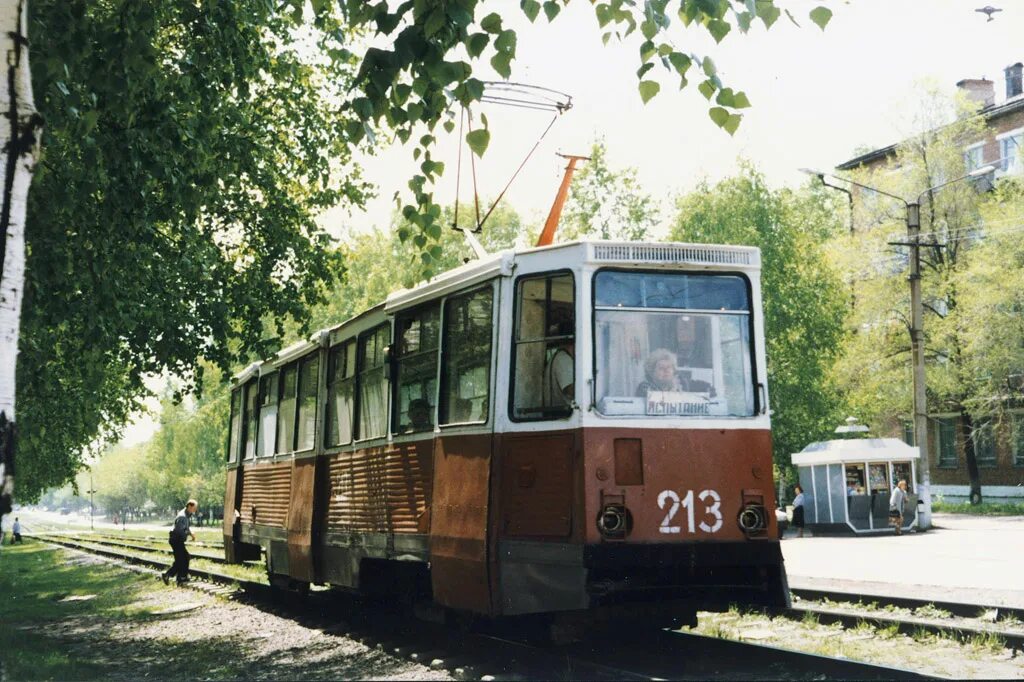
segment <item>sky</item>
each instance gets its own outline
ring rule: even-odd
[[[518,10],[502,12],[506,26],[518,30],[518,47],[511,80],[556,89],[572,96],[574,107],[556,122],[505,197],[519,212],[542,220],[550,206],[566,163],[554,153],[586,154],[595,139],[604,138],[612,167],[635,167],[646,191],[667,201],[705,179],[713,182],[735,173],[740,157],[755,163],[773,185],[795,186],[807,179],[796,170],[802,166],[827,170],[848,159],[862,146],[880,147],[899,141],[911,128],[907,115],[915,83],[929,78],[952,93],[959,79],[987,77],[994,81],[998,100],[1004,95],[1003,67],[1024,60],[1024,2],[1002,2],[993,22],[974,10],[986,4],[978,0],[856,0],[851,2],[779,0],[801,22],[798,28],[783,15],[769,31],[759,22],[745,35],[734,30],[717,46],[702,28],[683,29],[676,20],[670,35],[678,49],[712,56],[726,85],[746,92],[752,104],[734,137],[717,128],[707,116],[708,102],[696,91],[697,76],[683,92],[665,71],[660,94],[644,106],[637,91],[638,36],[604,46],[591,3],[575,0],[549,25],[542,14],[532,26]],[[551,114],[483,104],[492,132],[491,146],[476,168],[481,196],[496,197],[547,124]],[[411,147],[394,146],[361,161],[366,178],[378,185],[379,196],[364,211],[348,216],[339,211],[325,215],[322,222],[334,233],[388,226],[395,194],[416,170]],[[435,157],[448,167],[435,195],[441,205],[454,202],[458,136],[441,134]],[[824,3],[835,12],[824,32],[806,17],[811,8]],[[461,195],[464,201],[472,198],[465,156]],[[480,63],[477,77],[498,80],[486,62]],[[514,6],[512,0],[495,0],[490,7]]]
[[[574,107],[557,120],[505,196],[526,219],[543,220],[552,202],[565,164],[555,153],[587,154],[595,139],[604,138],[612,168],[634,167],[644,189],[670,206],[672,197],[705,181],[714,182],[737,172],[739,159],[750,160],[775,186],[795,186],[807,180],[798,167],[830,170],[866,145],[875,148],[898,142],[909,131],[915,83],[930,79],[952,93],[960,79],[986,77],[995,82],[997,102],[1005,95],[1003,68],[1024,59],[1024,2],[1002,0],[992,22],[974,10],[986,4],[980,0],[932,0],[778,1],[801,22],[798,28],[783,16],[769,31],[758,21],[747,35],[732,31],[718,46],[702,29],[682,29],[676,21],[671,36],[678,49],[712,56],[726,85],[745,92],[752,104],[734,137],[719,129],[708,118],[706,100],[696,91],[697,77],[685,90],[665,71],[661,93],[644,106],[637,92],[638,44],[636,36],[604,46],[590,2],[574,0],[551,25],[541,16],[531,25],[512,0],[491,0],[486,6],[512,9],[503,13],[505,25],[518,31],[517,55],[511,80],[554,89],[571,95]],[[492,135],[491,147],[477,165],[478,190],[483,197],[496,197],[550,121],[551,114],[484,104],[478,111],[487,114]],[[366,178],[378,186],[378,196],[360,213],[330,212],[320,220],[335,235],[389,226],[395,190],[402,190],[417,167],[411,148],[395,145],[360,160]],[[454,202],[458,138],[440,130],[435,159],[446,163],[447,170],[435,193],[439,204]],[[126,431],[124,443],[148,439],[155,427],[152,417],[141,417]],[[823,2],[835,12],[824,32],[807,18],[808,11]],[[462,200],[472,201],[467,158],[463,158]],[[476,77],[497,80],[486,61],[481,63]]]

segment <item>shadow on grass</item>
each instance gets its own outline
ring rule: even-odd
[[[252,620],[238,619],[196,639],[194,610],[176,611],[164,601],[154,606],[153,592],[166,589],[151,577],[136,574],[94,558],[31,541],[0,552],[0,673],[9,680],[58,680],[214,679],[322,679],[387,677],[395,675],[396,661],[380,651],[368,650],[347,640],[326,636],[303,638],[303,646],[289,647],[280,634],[259,632],[259,626],[275,616],[255,613]],[[176,626],[162,630],[166,634],[133,636],[132,623],[144,628],[158,620],[173,621]],[[186,608],[191,596],[185,592],[179,602]],[[287,626],[274,632],[288,632]]]

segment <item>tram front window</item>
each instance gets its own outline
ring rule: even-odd
[[[754,415],[754,392],[750,330],[750,301],[745,279],[735,275],[675,274],[602,271],[595,278],[595,340],[598,410],[606,416],[632,415],[702,417],[741,417]]]

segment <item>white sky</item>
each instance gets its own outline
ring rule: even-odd
[[[586,154],[596,136],[604,136],[613,167],[633,166],[649,192],[665,197],[694,187],[702,177],[714,181],[736,172],[738,157],[749,159],[776,185],[797,185],[807,178],[795,170],[800,167],[828,169],[852,157],[859,145],[884,146],[898,141],[911,126],[900,118],[914,83],[929,77],[953,93],[957,80],[985,76],[994,81],[998,102],[1005,94],[1002,68],[1024,59],[1024,2],[1003,2],[993,21],[973,10],[986,4],[980,0],[867,0],[826,3],[835,13],[824,33],[806,17],[819,0],[780,0],[780,7],[789,8],[801,24],[798,29],[783,15],[769,32],[758,21],[746,36],[734,30],[717,47],[703,29],[684,29],[673,21],[673,43],[685,52],[711,54],[726,85],[746,92],[752,104],[734,138],[717,128],[707,116],[708,103],[696,89],[698,68],[691,67],[691,86],[680,92],[670,74],[656,75],[663,88],[645,107],[637,93],[638,35],[621,44],[603,45],[591,3],[576,0],[550,25],[542,15],[531,26],[518,10],[504,12],[506,26],[518,29],[517,58],[511,80],[558,89],[573,96],[574,107],[555,124],[505,197],[524,216],[543,218],[550,206],[565,164],[554,152]],[[549,114],[483,104],[491,123],[492,145],[477,169],[481,195],[495,197],[549,121]],[[365,176],[379,186],[379,195],[364,212],[347,217],[339,212],[323,217],[333,233],[388,226],[395,190],[406,191],[406,181],[417,169],[409,148],[395,146],[363,161]],[[441,138],[435,158],[446,163],[446,173],[435,194],[439,204],[450,204],[455,198],[456,137],[439,131]],[[497,80],[484,60],[476,77]],[[471,198],[464,159],[462,198]],[[659,64],[648,76],[664,72]]]
[[[518,30],[518,45],[512,80],[561,90],[573,96],[574,108],[558,120],[505,197],[527,218],[542,220],[550,206],[565,164],[554,152],[586,154],[594,138],[604,136],[613,167],[633,166],[649,193],[666,198],[694,187],[703,177],[715,181],[736,172],[738,158],[750,159],[775,185],[796,185],[806,180],[797,167],[828,169],[852,157],[860,145],[883,146],[899,141],[911,125],[901,117],[914,83],[930,77],[953,93],[957,80],[986,77],[995,82],[997,102],[1006,94],[1002,68],[1024,59],[1024,2],[998,2],[1003,9],[992,22],[973,10],[986,4],[983,0],[865,0],[847,3],[827,2],[835,14],[824,32],[805,17],[818,0],[779,0],[802,23],[799,29],[783,16],[769,32],[758,21],[746,36],[734,31],[717,47],[703,30],[674,27],[673,40],[679,50],[712,55],[726,85],[746,92],[752,104],[734,138],[717,128],[707,116],[708,103],[697,91],[698,71],[692,66],[691,86],[681,92],[660,65],[651,71],[662,83],[662,92],[645,106],[637,93],[638,40],[604,46],[590,2],[576,0],[550,25],[542,15],[531,26],[511,0],[503,0],[513,11],[504,11],[506,26]],[[551,114],[485,105],[492,133],[491,147],[477,167],[480,194],[495,197],[547,124]],[[335,234],[388,225],[394,191],[403,190],[417,167],[408,148],[395,146],[363,161],[366,177],[379,186],[379,195],[363,212],[348,216],[337,210],[322,219]],[[455,200],[456,138],[438,129],[440,141],[434,157],[448,167],[435,195],[440,204]],[[152,418],[142,417],[124,434],[127,443],[145,440],[155,430]],[[486,79],[498,79],[484,61],[475,76]],[[467,173],[462,182],[462,199],[472,198]]]

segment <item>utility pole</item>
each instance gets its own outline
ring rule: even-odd
[[[90,526],[91,530],[94,530],[94,512],[93,495],[95,491],[93,483],[92,472],[90,468],[90,475],[89,473],[90,483],[90,489],[87,491],[90,496]]]
[[[920,256],[920,204],[916,202],[906,203],[906,219],[910,252],[909,277],[911,300],[911,327],[910,332],[912,349],[913,409],[915,444],[919,449],[920,455],[917,468],[919,477],[917,489],[919,499],[923,502],[919,515],[919,524],[922,529],[931,528],[930,461],[930,450],[928,444],[926,384],[923,325],[923,303],[921,285]]]
[[[928,444],[926,382],[923,325],[923,303],[921,287],[920,254],[920,201],[926,194],[963,180],[984,175],[994,171],[996,166],[988,165],[971,171],[964,175],[931,187],[921,192],[915,201],[908,201],[902,197],[855,181],[819,171],[803,168],[799,170],[819,179],[827,187],[847,192],[844,188],[824,183],[825,176],[898,200],[905,206],[908,240],[906,244],[910,249],[910,262],[911,324],[910,332],[912,351],[913,401],[913,412],[915,445],[919,450],[917,491],[921,505],[918,518],[920,528],[925,531],[931,527],[930,462],[930,451]],[[892,245],[905,245],[900,242],[891,242]]]

